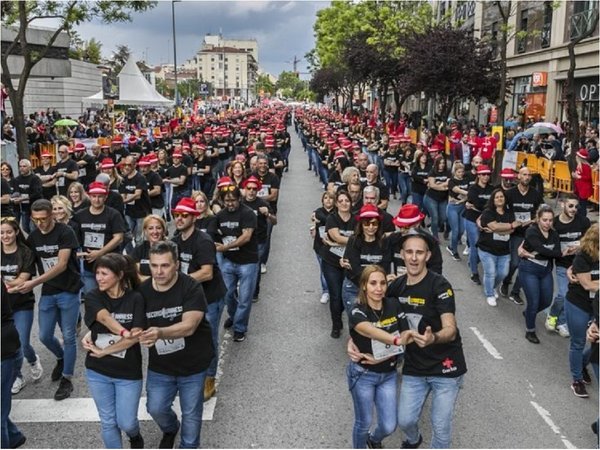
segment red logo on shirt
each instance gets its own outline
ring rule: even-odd
[[[442,364],[445,368],[449,369],[453,366],[454,362],[454,361],[449,358],[446,358],[442,363]]]

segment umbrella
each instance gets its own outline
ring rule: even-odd
[[[533,127],[541,126],[553,129],[554,131],[560,134],[565,134],[560,126],[553,123],[545,122],[538,122],[533,125]]]
[[[55,122],[54,121],[54,126],[77,126],[79,123],[73,120],[69,119],[61,119]]]
[[[516,148],[519,140],[523,135],[524,137],[524,132],[518,132],[513,138],[507,150],[510,151],[514,151]]]
[[[524,133],[527,137],[533,136],[535,134],[554,134],[558,133],[555,129],[545,126],[541,126],[537,125],[539,126],[533,126],[525,130]]]

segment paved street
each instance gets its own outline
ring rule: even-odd
[[[283,179],[279,205],[278,224],[275,229],[267,275],[263,275],[260,302],[254,304],[247,339],[242,343],[233,343],[228,332],[224,335],[217,397],[206,408],[202,436],[202,447],[229,448],[350,448],[353,411],[345,375],[347,326],[341,340],[329,338],[330,324],[328,305],[319,304],[320,295],[317,266],[308,229],[310,213],[319,205],[321,186],[307,167],[306,157],[295,134],[291,128],[293,143],[290,172]],[[569,340],[545,331],[541,315],[537,324],[541,345],[530,344],[524,337],[523,307],[502,298],[496,309],[487,306],[480,287],[469,282],[466,261],[454,262],[444,250],[444,273],[457,292],[457,319],[462,336],[469,370],[457,405],[453,446],[463,448],[589,448],[596,445],[589,426],[598,414],[598,391],[596,381],[589,389],[590,399],[576,398],[571,392],[567,357]],[[32,340],[42,359],[45,373],[40,383],[27,385],[14,399],[12,416],[27,436],[27,448],[101,448],[100,425],[94,418],[95,409],[89,395],[83,374],[83,358],[79,355],[72,399],[57,404],[52,398],[57,385],[49,380],[54,358],[39,342],[36,328]],[[143,420],[142,431],[147,447],[156,447],[161,434],[152,420]],[[397,432],[383,443],[388,448],[398,448],[403,437]],[[423,424],[424,448],[430,444],[430,429],[426,420]],[[389,212],[396,214],[398,202],[392,200]],[[58,410],[65,403],[65,411]]]

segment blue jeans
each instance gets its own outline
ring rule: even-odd
[[[425,212],[424,200],[424,196],[422,194],[418,193],[413,190],[412,193],[412,203],[416,205],[421,211]]]
[[[243,333],[247,331],[250,316],[252,301],[257,279],[258,264],[254,263],[246,264],[238,264],[233,262],[225,257],[222,257],[220,263],[223,279],[226,285],[227,289],[225,300],[229,317],[233,320],[233,328],[234,332]],[[239,290],[237,286],[239,280]]]
[[[465,228],[467,235],[468,243],[470,251],[469,256],[469,267],[472,274],[478,274],[478,265],[479,259],[476,244],[479,238],[480,231],[476,223],[465,219]]]
[[[510,265],[508,274],[502,284],[508,285],[511,281],[514,274],[516,270],[519,266],[521,259],[518,255],[518,249],[521,244],[524,240],[524,237],[521,236],[511,235],[510,241],[511,257]],[[511,289],[510,294],[519,294],[520,289],[522,288],[522,282],[517,275],[514,285]]]
[[[346,370],[348,386],[352,396],[354,408],[355,418],[352,435],[353,449],[367,448],[367,440],[373,417],[373,408],[377,410],[377,424],[370,436],[373,441],[382,442],[384,438],[393,433],[396,427],[397,419],[397,370],[381,373],[369,371],[356,363],[350,361]]]
[[[411,193],[411,183],[410,174],[402,172],[400,172],[398,178],[398,182],[400,191],[401,199],[402,204],[406,204]]]
[[[450,226],[451,232],[451,242],[450,247],[453,252],[457,254],[457,248],[465,229],[464,220],[462,216],[465,206],[464,204],[454,204],[448,203],[447,208],[447,219]]]
[[[172,433],[177,431],[179,425],[176,413],[172,409],[173,402],[178,392],[182,411],[180,441],[180,448],[198,448],[200,444],[204,394],[204,386],[206,371],[187,376],[170,376],[148,370],[146,383],[147,395],[147,410],[163,433]]]
[[[428,212],[431,219],[431,231],[434,237],[437,239],[439,230],[445,227],[446,217],[447,201],[440,202],[435,200],[428,195],[425,195],[424,200],[424,205]]]
[[[343,328],[342,316],[343,308],[344,310],[342,299],[342,290],[344,278],[344,270],[340,267],[335,267],[324,261],[323,261],[322,266],[323,274],[327,284],[330,297],[329,305],[332,323],[332,328],[340,330]]]
[[[432,435],[431,448],[449,448],[451,444],[453,412],[458,393],[463,383],[463,375],[455,378],[435,377],[419,377],[403,375],[401,383],[400,396],[398,406],[398,426],[406,436],[409,443],[416,443],[419,439],[420,434],[418,424],[422,411],[423,406],[430,392],[432,392],[431,413]]]
[[[483,282],[484,292],[486,297],[494,297],[494,289],[498,287],[504,279],[509,269],[510,254],[500,256],[494,255],[478,248],[478,252],[483,268]]]
[[[86,375],[89,389],[97,408],[101,424],[101,434],[105,448],[122,448],[121,430],[130,438],[139,435],[140,429],[137,415],[142,389],[142,379],[136,380],[121,379],[109,377],[90,369],[86,369]]]
[[[323,265],[322,259],[319,254],[315,252],[316,256],[319,265],[320,279],[322,295],[323,294],[329,293],[326,281],[323,272],[322,264]]]
[[[208,304],[207,308],[206,317],[211,327],[211,332],[215,355],[207,371],[206,376],[210,377],[214,377],[216,376],[219,357],[219,325],[221,320],[221,316],[224,308],[225,301],[223,298]]]
[[[21,226],[23,231],[28,234],[33,230],[35,229],[35,225],[33,223],[31,219],[31,213],[29,205],[25,210],[22,206],[21,209],[21,215],[20,219]]]
[[[555,271],[556,277],[557,293],[551,306],[549,311],[549,315],[558,317],[557,325],[562,325],[566,323],[566,318],[564,306],[566,296],[568,289],[567,268],[562,267],[557,265]]]
[[[94,289],[98,287],[98,285],[94,273],[86,270],[84,269],[81,274],[81,278],[83,285],[83,292],[84,296],[88,293]]]
[[[351,280],[346,277],[344,277],[342,288],[342,299],[344,307],[349,319],[353,304],[357,301],[359,289]]]
[[[384,169],[383,173],[385,181],[386,184],[389,190],[390,195],[394,195],[395,193],[399,191],[398,186],[398,171],[396,170],[389,171]]]
[[[55,355],[57,359],[64,359],[63,375],[68,377],[73,376],[76,359],[76,325],[79,314],[80,300],[78,293],[61,292],[63,293],[52,295],[42,295],[39,302],[39,309],[38,316],[40,341]],[[64,345],[64,350],[54,335],[54,333],[57,323],[62,331]]]
[[[593,315],[588,313],[567,300],[564,304],[566,319],[570,334],[569,361],[570,369],[573,381],[579,381],[583,379],[582,371],[583,367],[589,363],[591,355],[591,348],[589,345],[586,350],[586,333],[588,326],[588,322],[593,319]]]
[[[551,266],[544,267],[524,259],[522,259],[518,269],[518,277],[525,293],[527,304],[525,312],[526,328],[527,331],[535,331],[535,322],[537,314],[545,309],[550,305],[553,295],[553,282]]]
[[[13,316],[14,324],[19,335],[19,339],[21,343],[20,351],[30,364],[36,363],[36,353],[30,343],[31,329],[33,324],[34,314],[33,308],[30,310],[22,310],[14,311]],[[23,360],[22,356],[15,368],[16,376],[22,377],[21,369]]]
[[[12,396],[11,389],[16,376],[16,362],[19,356],[15,356],[1,360],[1,395],[0,399],[1,413],[1,445],[2,449],[11,448],[22,439],[23,435],[14,423],[9,419],[12,403]]]
[[[142,244],[143,240],[143,222],[144,218],[133,218],[125,214],[125,218],[134,239],[135,245],[138,246]],[[131,243],[128,244],[131,246]]]

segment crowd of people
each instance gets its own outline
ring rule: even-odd
[[[418,425],[426,398],[433,391],[432,447],[447,447],[451,445],[453,408],[467,370],[456,320],[453,287],[442,273],[444,249],[457,261],[467,255],[472,282],[483,286],[482,299],[493,308],[501,295],[524,305],[526,340],[539,345],[535,324],[538,313],[548,310],[544,326],[571,339],[569,357],[574,395],[585,398],[589,362],[597,375],[597,345],[586,347],[586,333],[597,342],[597,328],[588,330],[587,321],[598,317],[598,227],[586,218],[592,143],[578,149],[578,166],[574,174],[577,195],[564,195],[558,214],[544,203],[543,193],[534,188],[528,168],[503,169],[498,187],[491,180],[497,142],[489,130],[452,121],[447,132],[423,133],[415,144],[408,135],[408,117],[404,115],[396,126],[379,127],[369,116],[344,115],[327,109],[290,108],[279,105],[183,119],[153,111],[117,121],[117,133],[107,144],[93,143],[89,149],[79,140],[100,137],[110,122],[102,116],[80,118],[80,125],[56,137],[56,156],[39,146],[45,138],[32,140],[30,148],[41,158],[38,168],[25,158],[18,162],[18,173],[5,161],[1,166],[2,322],[2,446],[16,448],[26,439],[9,418],[11,397],[43,376],[44,371],[30,338],[36,306],[42,344],[57,358],[50,377],[58,384],[54,397],[58,402],[72,395],[79,328],[88,327],[82,339],[88,387],[99,411],[103,441],[107,448],[121,448],[123,431],[134,449],[145,446],[136,414],[145,377],[148,411],[163,433],[159,448],[172,448],[179,431],[182,448],[199,446],[203,403],[215,394],[221,316],[238,344],[248,337],[252,304],[259,301],[261,276],[267,272],[272,232],[277,223],[279,193],[289,165],[291,138],[287,128],[293,126],[306,153],[308,168],[324,187],[320,205],[311,216],[313,245],[320,273],[321,303],[329,305],[332,338],[341,338],[345,320],[349,329],[347,376],[356,418],[352,435],[354,448],[380,448],[383,439],[399,427],[406,436],[402,448],[417,448],[423,441]],[[31,116],[32,125],[52,127],[56,115]],[[179,419],[170,405],[179,392],[182,414]],[[149,352],[147,373],[142,372],[142,346]],[[398,213],[388,212],[391,198],[401,200]],[[377,425],[371,430],[373,407],[377,409]],[[10,134],[10,121],[3,126],[3,139]],[[399,396],[397,369],[403,367]],[[41,285],[41,296],[36,300],[32,290]],[[559,289],[553,300],[553,277]]]

